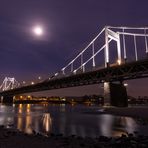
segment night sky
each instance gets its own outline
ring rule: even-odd
[[[0,82],[2,82],[5,76],[14,77],[20,82],[24,80],[29,83],[31,80],[36,81],[39,75],[45,80],[50,75],[58,71],[63,67],[79,53],[80,49],[84,48],[97,34],[105,25],[120,26],[148,26],[148,13],[147,9],[148,5],[148,0],[0,0],[0,69]],[[49,91],[50,95],[77,95],[92,94],[94,93],[99,94],[99,87],[95,85],[86,87],[72,89]],[[136,80],[129,82],[128,91],[130,95],[138,96],[139,95],[148,95],[147,86],[148,88],[148,79],[142,79],[137,81]],[[37,25],[43,26],[44,31],[43,36],[38,37],[33,34],[32,28]]]

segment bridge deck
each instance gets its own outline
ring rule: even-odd
[[[20,94],[32,92],[36,92],[40,91],[56,89],[71,87],[94,84],[102,83],[106,81],[120,81],[132,79],[136,79],[141,78],[148,77],[148,59],[147,59],[139,61],[123,64],[119,66],[120,65],[113,66],[106,68],[95,70],[89,72],[76,74],[76,75],[65,76],[54,79],[56,78],[54,78],[50,80],[43,81],[43,82],[32,85],[26,86],[11,90],[0,92],[0,96],[3,96]]]

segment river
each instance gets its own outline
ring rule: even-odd
[[[35,131],[35,132],[45,134],[50,134],[52,133],[57,134],[61,134],[61,133],[66,136],[73,135],[75,135],[85,137],[87,136],[92,137],[97,137],[101,135],[108,136],[119,136],[128,132],[129,133],[133,133],[136,131],[142,134],[147,134],[148,132],[148,125],[143,123],[139,122],[139,120],[129,117],[125,117],[117,116],[106,114],[90,114],[86,112],[96,109],[101,110],[101,107],[97,106],[75,105],[76,106],[61,104],[56,105],[52,104],[20,104],[6,105],[0,104],[0,125],[4,125],[8,128],[10,127],[14,127],[26,133],[30,134]]]

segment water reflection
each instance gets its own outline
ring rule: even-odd
[[[40,104],[33,105],[27,104],[26,105],[18,104],[19,105],[8,106],[0,105],[0,125],[4,125],[8,126],[13,125],[20,130],[30,134],[35,131],[40,133],[49,134],[52,132],[57,134],[62,133],[65,135],[73,135],[71,134],[82,136],[84,137],[87,136],[95,137],[100,135],[109,136],[120,136],[121,134],[132,133],[135,131],[139,131],[140,133],[141,127],[143,130],[143,126],[137,124],[139,123],[133,118],[116,116],[104,114],[98,115],[86,114],[82,113],[90,107],[86,106],[77,106],[77,105],[73,107],[69,105],[54,105],[54,106],[47,104],[46,105]],[[146,126],[144,127],[147,129],[146,132],[147,134],[148,127]]]
[[[43,128],[46,133],[49,133],[51,130],[52,125],[52,121],[51,117],[49,113],[45,113],[43,116]]]
[[[38,132],[42,132],[43,129],[43,133],[47,133],[50,132],[51,128],[51,124],[52,122],[51,118],[50,113],[46,113],[38,114],[32,113],[32,107],[34,106],[29,104],[25,105],[19,104],[18,107],[18,112],[17,121],[16,125],[17,123],[17,128],[21,131],[23,131],[29,134],[32,134],[34,130],[35,131]]]
[[[21,115],[22,111],[22,104],[19,104],[18,109],[18,113],[20,113]]]
[[[98,121],[98,124],[100,124],[100,127],[101,134],[107,136],[107,135],[111,135],[113,123],[113,118],[115,118],[111,115],[106,115],[102,116],[101,114],[100,119],[100,123]]]
[[[11,107],[12,106],[8,106],[0,105],[0,125],[4,125],[8,126],[9,125],[13,125],[14,121],[13,115],[14,111]]]
[[[114,118],[114,126],[113,124],[114,129],[112,134],[115,136],[120,136],[121,134],[134,133],[134,130],[135,132],[138,128],[138,126],[136,122],[133,118],[127,117],[117,117],[119,118],[115,117]]]
[[[31,108],[30,104],[27,104],[26,109],[26,117],[25,130],[26,133],[31,134],[33,130],[32,127],[32,117],[30,113],[30,108],[31,110],[30,106]]]
[[[122,134],[133,133],[138,129],[138,126],[136,122],[133,118],[127,117],[122,117],[118,116],[118,117],[110,115],[105,115],[101,116],[101,125],[100,123],[101,129],[100,127],[102,135],[111,136],[121,136]]]

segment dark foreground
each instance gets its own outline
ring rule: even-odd
[[[7,129],[2,126],[0,126],[0,148],[147,148],[148,146],[148,136],[145,136],[139,135],[136,133],[135,132],[135,136],[132,134],[123,135],[120,137],[118,137],[114,138],[101,136],[97,138],[93,138],[85,137],[86,138],[78,137],[73,135],[68,137],[64,137],[61,133],[61,135],[56,135],[52,134],[48,136],[45,136],[38,134],[35,133],[31,135],[25,134],[14,129]]]

